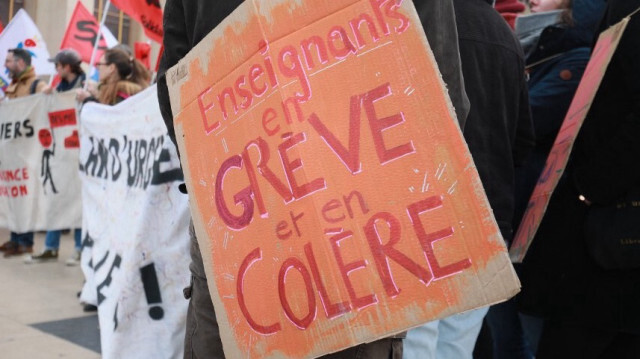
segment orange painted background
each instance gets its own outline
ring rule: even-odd
[[[410,1],[313,1],[246,2],[169,73],[176,125],[196,229],[203,255],[226,354],[231,357],[312,357],[399,332],[436,318],[506,299],[517,291],[519,286],[472,161],[461,134],[413,5]]]

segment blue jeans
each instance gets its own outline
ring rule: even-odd
[[[55,231],[48,231],[45,238],[45,250],[55,250],[59,249],[61,233],[60,229]],[[75,229],[74,231],[75,249],[79,251],[81,250],[81,239],[82,229]]]
[[[22,246],[29,247],[33,246],[34,240],[34,233],[32,232],[20,233],[11,232],[10,237],[10,241]]]
[[[454,315],[438,320],[427,323],[419,327],[409,330],[404,342],[403,355],[403,359],[432,359],[439,358],[471,359],[474,347],[485,316],[489,307],[485,307]]]

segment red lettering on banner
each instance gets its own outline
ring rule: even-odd
[[[258,324],[253,318],[249,312],[244,297],[244,278],[249,267],[254,263],[262,259],[262,253],[260,248],[256,248],[244,258],[238,272],[238,277],[236,285],[236,292],[238,299],[238,303],[242,312],[250,327],[257,332],[264,335],[268,335],[273,334],[281,330],[280,322],[265,326]]]
[[[361,259],[350,263],[345,263],[340,250],[340,242],[353,236],[353,232],[347,231],[330,237],[332,249],[341,274],[352,302],[356,308],[361,309],[378,302],[376,295],[374,294],[367,295],[363,297],[358,297],[355,292],[353,285],[349,276],[351,272],[366,267],[366,261]]]
[[[306,135],[303,133],[297,133],[286,139],[283,142],[278,149],[288,183],[295,198],[298,199],[302,198],[308,195],[326,188],[326,184],[324,178],[317,178],[308,183],[298,185],[297,181],[294,174],[295,170],[302,168],[303,164],[300,157],[290,161],[287,151],[297,145],[306,141]]]
[[[339,141],[333,133],[329,131],[327,127],[323,124],[315,113],[310,116],[308,120],[309,124],[315,129],[328,146],[336,155],[352,174],[360,173],[362,169],[359,158],[360,152],[360,120],[361,96],[352,96],[350,102],[350,109],[348,151]]]
[[[385,164],[396,159],[415,152],[415,148],[412,142],[406,143],[390,149],[385,146],[383,135],[383,131],[396,126],[404,122],[404,116],[402,112],[385,118],[378,118],[374,107],[374,103],[391,95],[391,89],[389,83],[387,83],[365,94],[363,100],[363,106],[367,115],[379,160],[381,164]]]
[[[388,212],[374,214],[364,227],[364,232],[375,261],[377,270],[385,290],[389,297],[394,297],[400,294],[400,290],[395,283],[391,271],[388,258],[392,260],[410,272],[426,285],[430,283],[433,278],[432,274],[425,268],[421,266],[394,247],[401,240],[401,226],[400,221]],[[387,226],[389,230],[389,239],[385,245],[376,227],[378,221],[383,221]]]
[[[68,109],[64,110],[48,113],[50,124],[52,129],[54,128],[68,126],[72,125],[76,125],[77,121],[76,120],[76,113],[75,109]]]
[[[251,197],[252,191],[251,187],[247,187],[234,195],[235,204],[243,206],[243,211],[241,215],[237,216],[231,213],[226,204],[224,199],[223,190],[224,176],[233,168],[242,169],[242,157],[239,155],[235,155],[225,161],[220,168],[216,178],[215,191],[215,200],[219,215],[228,226],[233,229],[239,230],[248,226],[252,219],[254,207],[253,201]]]
[[[0,197],[10,197],[14,198],[27,196],[28,194],[28,190],[26,185],[20,185],[18,186],[0,186]]]
[[[24,168],[20,168],[12,170],[4,170],[0,171],[0,181],[8,182],[17,181],[21,181],[28,180],[29,178],[28,170],[25,166]]]
[[[321,276],[319,268],[312,249],[311,243],[307,243],[304,248],[306,257],[309,263],[310,269],[317,287],[320,298],[327,317],[331,319],[351,311],[351,305],[347,302],[333,303],[330,298]]]
[[[276,73],[276,69],[286,78],[293,81],[284,85],[283,88],[297,82],[300,90],[282,101],[287,123],[293,123],[288,108],[292,104],[301,122],[303,117],[300,108],[300,104],[308,101],[312,96],[312,91],[306,70],[311,70],[321,66],[329,66],[361,51],[368,45],[378,43],[382,36],[390,36],[389,20],[399,23],[393,29],[398,35],[408,28],[410,23],[409,19],[397,11],[403,1],[371,0],[373,14],[361,13],[350,20],[345,26],[335,25],[331,27],[325,36],[315,35],[302,39],[297,46],[286,45],[279,49],[274,64],[269,54],[270,44],[264,40],[260,40],[258,44],[263,63],[250,63],[233,82],[216,88],[217,94],[213,95],[219,106],[214,106],[213,101],[202,99],[212,91],[214,87],[208,87],[197,97],[200,107],[204,130],[208,134],[215,130],[232,115],[241,116],[242,112],[250,110],[253,103],[253,97],[259,98],[268,92],[273,91],[280,85]],[[268,129],[264,123],[267,113],[263,117],[263,125],[267,134],[271,136],[276,129]],[[368,38],[363,35],[363,28],[367,28]],[[268,81],[261,80],[266,70]],[[233,109],[233,114],[226,105],[230,104]],[[238,107],[238,98],[244,99]],[[208,114],[216,108],[215,114]],[[271,113],[267,115],[273,117]]]
[[[315,318],[317,312],[316,299],[310,274],[304,264],[297,258],[292,257],[285,260],[281,267],[278,278],[278,291],[283,309],[288,319],[297,327],[302,330],[308,328]],[[301,319],[296,316],[289,302],[286,294],[285,281],[287,274],[290,269],[296,269],[301,275],[305,284],[308,309],[308,314]]]
[[[423,250],[428,260],[429,265],[436,280],[462,271],[467,268],[471,267],[471,261],[467,258],[443,267],[439,263],[435,255],[433,248],[433,243],[452,236],[454,228],[450,227],[431,233],[426,233],[424,226],[420,218],[422,213],[439,208],[443,205],[441,196],[434,196],[412,204],[408,208],[408,213]]]

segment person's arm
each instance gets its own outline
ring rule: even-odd
[[[185,21],[183,5],[181,0],[167,0],[164,11],[164,18],[163,22],[164,30],[164,34],[163,43],[164,49],[158,73],[157,89],[159,102],[161,113],[165,122],[171,140],[176,144],[175,132],[173,124],[173,118],[166,78],[166,74],[167,70],[179,62],[188,52],[191,46],[188,39]]]

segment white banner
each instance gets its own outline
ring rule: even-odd
[[[102,352],[103,358],[177,358],[182,356],[186,316],[188,301],[183,298],[183,288],[189,284],[189,277],[188,198],[176,188],[183,178],[175,147],[170,140],[159,110],[155,85],[141,93],[115,106],[108,106],[92,103],[85,105],[81,114],[81,139],[80,168],[84,207],[82,269],[87,280],[81,295],[81,301],[98,305]]]
[[[8,70],[4,67],[7,51],[13,48],[22,48],[28,51],[32,57],[31,64],[35,69],[37,75],[51,75],[55,73],[55,68],[53,63],[49,62],[50,55],[43,37],[35,24],[24,9],[20,9],[13,18],[0,35],[0,64],[3,68],[0,71],[0,87],[5,88],[11,81]]]
[[[79,227],[82,221],[80,187],[78,172],[78,127],[76,117],[76,109],[75,94],[70,92],[50,95],[39,94],[0,103],[0,227],[7,228],[18,233],[39,230],[52,230]]]

